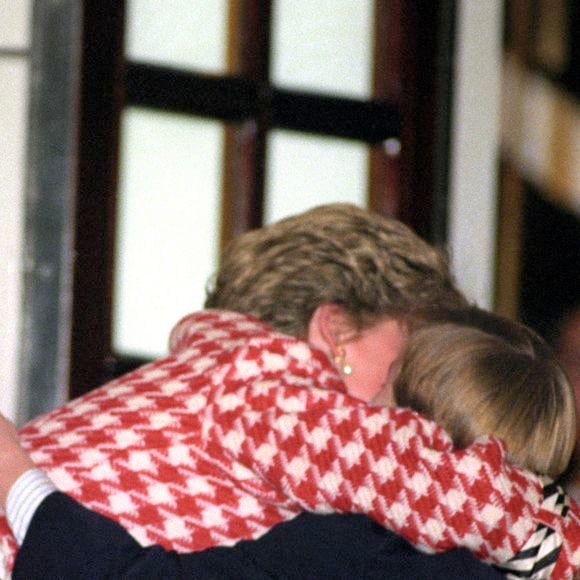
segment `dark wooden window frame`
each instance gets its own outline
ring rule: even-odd
[[[111,316],[120,112],[125,105],[154,108],[218,119],[227,122],[223,177],[222,245],[240,233],[262,225],[266,134],[273,127],[346,138],[366,143],[371,147],[370,164],[369,207],[383,214],[397,216],[431,241],[444,242],[449,130],[455,0],[375,0],[375,58],[373,99],[366,101],[287,90],[272,86],[269,81],[269,60],[271,0],[240,0],[231,3],[229,62],[230,75],[218,77],[123,61],[124,1],[102,0],[98,3],[83,1],[84,10],[77,197],[75,228],[75,254],[69,395],[74,398],[140,361],[120,361],[111,350]],[[383,145],[391,137],[401,142],[400,154],[392,154]]]

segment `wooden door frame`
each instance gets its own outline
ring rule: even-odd
[[[76,397],[109,379],[120,370],[111,348],[112,294],[120,110],[128,94],[135,103],[141,98],[155,99],[154,74],[168,74],[154,67],[126,66],[123,59],[124,1],[104,0],[98,3],[84,1],[82,68],[75,240],[74,290],[69,381],[71,397]],[[411,226],[429,241],[444,242],[447,190],[448,150],[454,26],[456,0],[376,0],[377,43],[375,47],[374,106],[385,108],[382,117],[392,119],[386,108],[395,107],[398,112],[400,153],[392,152],[378,136],[372,148],[370,167],[369,206],[378,212],[397,217]],[[263,161],[266,129],[271,122],[284,123],[284,118],[258,117],[258,121],[242,122],[226,131],[226,160],[242,147],[241,164],[224,172],[224,200],[222,244],[233,236],[261,224],[263,201]],[[254,32],[253,36],[246,34],[230,57],[231,66],[259,83],[264,79],[268,66],[266,23],[270,17],[270,2],[266,0],[244,0],[232,4],[254,9],[243,13],[255,15],[243,27]],[[251,107],[262,98],[283,100],[285,106],[274,110],[284,111],[297,95],[281,90],[264,95],[252,93],[252,87],[235,78],[223,81],[230,97],[233,91]],[[333,99],[329,106],[360,106],[355,102]],[[214,112],[221,118],[228,114],[227,109]],[[353,130],[338,124],[336,130]],[[359,114],[377,114],[368,109]],[[171,97],[179,101],[179,92]]]

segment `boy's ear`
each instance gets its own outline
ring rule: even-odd
[[[327,303],[318,307],[314,312],[310,320],[308,328],[308,342],[323,351],[328,355],[332,357],[336,356],[339,347],[350,340],[355,337],[356,333],[347,314],[339,304]]]

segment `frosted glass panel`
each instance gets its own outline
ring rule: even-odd
[[[368,149],[366,145],[344,140],[300,134],[287,131],[275,131],[271,133],[268,145],[268,159],[265,210],[265,221],[269,223],[317,205],[334,202],[349,202],[366,207],[367,201]]]
[[[309,91],[326,92],[361,98],[369,98],[371,93],[373,30],[373,0],[276,0],[274,4],[273,27],[272,77],[274,84]]]
[[[32,16],[32,0],[0,0],[0,49],[7,49],[20,50],[27,49],[30,43]]]
[[[125,111],[122,124],[121,168],[114,306],[114,347],[116,351],[128,354],[155,356],[166,353],[168,333],[179,318],[203,306],[205,282],[216,267],[218,253],[219,195],[224,131],[219,123],[171,114],[153,112],[132,108]]]
[[[129,60],[144,62],[189,70],[194,69],[219,73],[225,71],[226,63],[227,0],[218,0],[191,2],[191,0],[172,0],[168,2],[159,2],[159,0],[129,0],[127,12],[126,54]]]

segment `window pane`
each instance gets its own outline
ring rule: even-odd
[[[173,0],[161,3],[157,0],[129,0],[127,12],[126,54],[129,60],[161,65],[189,70],[200,70],[219,73],[225,70],[226,62],[227,0],[215,0],[193,3],[189,0]]]
[[[367,197],[368,151],[367,146],[353,141],[307,135],[285,131],[272,131],[268,145],[268,159],[265,210],[265,221],[269,223],[317,205],[340,201],[353,203],[366,207]]]
[[[32,0],[20,0],[16,2],[13,0],[0,0],[0,14],[3,16],[0,19],[0,49],[7,49],[24,50],[29,47],[30,43],[32,16]]]
[[[309,91],[334,93],[359,98],[368,98],[371,94],[373,31],[373,0],[277,0],[274,4],[273,22],[272,73],[273,82],[281,86]]]
[[[181,317],[201,307],[204,299],[204,287],[217,262],[219,235],[219,196],[223,142],[222,124],[171,114],[134,109],[125,109],[122,125],[121,169],[119,192],[117,250],[115,280],[113,346],[118,353],[145,356],[157,356],[167,352],[167,338],[172,327]]]

